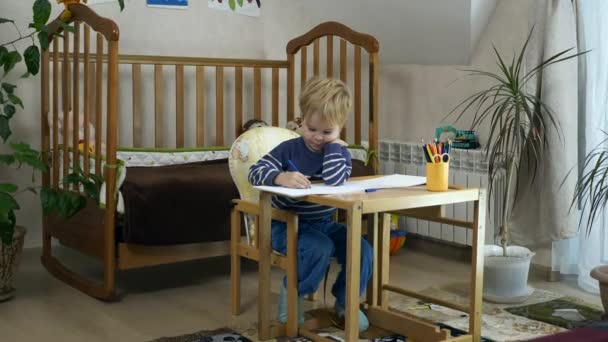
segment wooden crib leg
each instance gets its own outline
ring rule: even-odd
[[[239,212],[234,208],[231,213],[231,286],[231,299],[232,315],[240,315],[240,301],[241,283],[240,279],[241,271],[241,259],[238,252],[238,247],[241,236],[241,224]]]

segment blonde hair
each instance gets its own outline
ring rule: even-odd
[[[316,112],[321,116],[322,120],[331,125],[337,125],[342,128],[346,122],[348,113],[351,109],[352,103],[351,95],[350,91],[345,83],[337,79],[313,77],[307,81],[299,99],[299,104],[303,120],[305,120],[311,115]]]

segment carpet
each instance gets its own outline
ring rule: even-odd
[[[570,330],[587,326],[601,321],[603,311],[599,310],[593,308],[579,303],[573,302],[571,298],[565,297],[545,302],[529,305],[507,308],[505,310],[513,314],[529,318],[534,320],[543,322],[562,327]]]
[[[205,330],[194,333],[171,337],[162,337],[149,342],[229,342],[252,342],[250,339],[239,334],[228,328],[222,328],[214,330]]]
[[[508,310],[518,311],[513,304],[497,304],[484,301],[482,305],[482,337],[498,342],[519,341],[532,339],[568,331],[564,326],[556,325],[529,317],[512,313]],[[469,318],[467,314],[441,306],[429,305],[416,299],[394,294],[390,294],[389,298],[390,306],[393,310],[409,313],[433,322],[437,322],[464,331],[468,331]],[[464,305],[468,305],[469,301],[468,285],[462,282],[440,287],[432,287],[422,290],[421,293],[438,298]],[[564,296],[547,290],[535,289],[534,293],[524,302],[517,305],[517,307],[526,307],[544,303],[553,302],[560,299],[573,305],[577,304],[595,311],[602,308],[585,303],[578,299]]]

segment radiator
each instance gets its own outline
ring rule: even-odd
[[[426,170],[426,163],[423,159],[421,143],[413,143],[383,140],[379,142],[379,166],[381,174],[403,174],[421,176],[425,176]],[[451,153],[450,166],[450,184],[467,187],[482,188],[488,189],[488,164],[484,158],[481,150],[469,150],[453,149]],[[400,229],[405,229],[409,233],[459,245],[472,245],[472,231],[466,228],[421,220],[402,217],[399,222]],[[504,177],[495,177],[491,198],[488,193],[487,203],[485,243],[494,243],[494,232],[498,232],[502,219],[502,195],[505,183]],[[445,216],[459,220],[473,221],[473,203],[461,203],[445,206]]]

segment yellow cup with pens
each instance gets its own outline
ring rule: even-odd
[[[426,164],[426,176],[427,180],[426,185],[428,191],[445,191],[448,189],[449,169],[451,142],[444,143],[438,142],[423,145]]]

